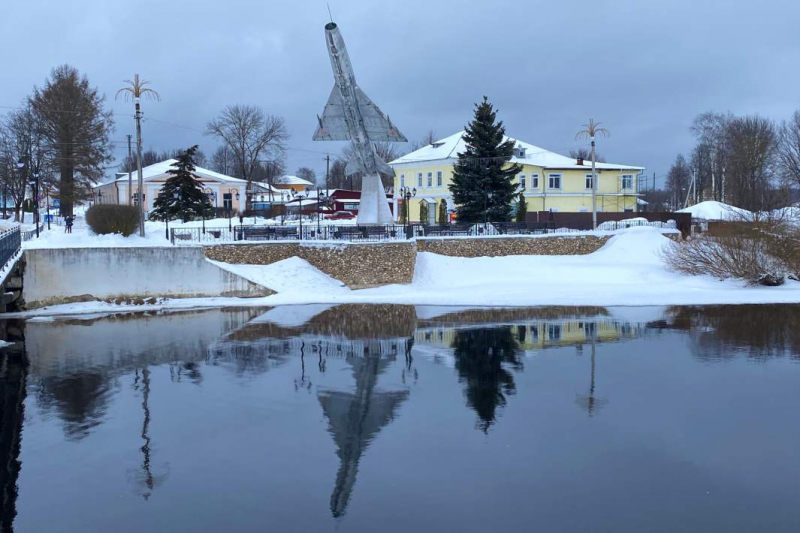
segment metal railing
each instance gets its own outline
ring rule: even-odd
[[[234,240],[235,230],[224,227],[208,227],[203,230],[203,228],[170,228],[170,242],[173,244],[188,243],[216,243],[230,241]]]
[[[20,229],[17,227],[0,234],[0,265],[4,268],[13,256],[17,254],[20,249],[22,240]]]
[[[27,241],[33,239],[37,237],[37,228],[32,228],[34,229],[27,230],[21,233],[22,241]],[[38,233],[40,234],[44,231],[45,227],[45,223],[40,221],[38,229]]]

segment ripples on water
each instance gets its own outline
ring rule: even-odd
[[[2,352],[2,510],[0,531],[30,531],[260,531],[268,527],[280,531],[486,531],[800,531],[800,426],[796,413],[800,391],[800,306],[741,306],[607,309],[595,308],[460,309],[379,305],[344,305],[225,310],[1,323],[6,338],[19,341]]]

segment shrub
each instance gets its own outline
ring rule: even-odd
[[[136,232],[139,227],[139,214],[137,206],[101,204],[94,206],[87,210],[85,215],[86,221],[92,231],[98,234],[120,234],[126,237]]]
[[[750,284],[774,286],[783,284],[786,276],[796,279],[800,273],[800,235],[797,230],[780,221],[770,220],[754,220],[721,235],[707,235],[697,236],[681,243],[674,243],[663,251],[663,259],[672,270],[692,275],[709,274],[721,279],[734,278],[745,280]]]

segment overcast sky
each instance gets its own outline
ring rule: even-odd
[[[763,115],[779,121],[800,107],[800,8],[799,0],[719,1],[689,0],[522,1],[422,0],[377,1],[331,0],[331,9],[345,39],[359,84],[409,139],[416,140],[432,129],[441,138],[460,130],[472,118],[473,104],[486,94],[498,110],[510,136],[561,153],[579,145],[573,135],[592,116],[612,130],[610,139],[599,141],[599,151],[611,162],[647,166],[649,174],[665,175],[676,154],[690,150],[693,142],[688,127],[696,114],[710,110]],[[198,144],[210,155],[217,143],[201,134],[206,122],[227,104],[254,104],[285,118],[291,135],[287,169],[309,166],[324,174],[324,152],[339,153],[343,143],[310,141],[333,83],[322,28],[329,18],[324,0],[193,0],[0,0],[0,106],[17,106],[59,63],[73,64],[103,92],[116,115],[115,142],[134,132],[130,106],[113,98],[122,81],[137,72],[162,94],[162,102],[144,104],[145,116],[174,124],[145,123],[144,147],[162,150]],[[115,151],[120,158],[128,149],[120,142]]]

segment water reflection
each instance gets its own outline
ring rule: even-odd
[[[511,325],[502,327],[456,330],[452,343],[455,360],[455,365],[459,378],[465,385],[465,395],[469,406],[476,411],[479,418],[477,428],[486,433],[495,420],[497,408],[506,406],[506,396],[514,394],[516,390],[511,370],[518,372],[523,370],[520,346],[512,331]]]
[[[672,307],[666,310],[664,319],[650,324],[654,328],[666,328],[689,332],[692,341],[693,353],[700,359],[708,361],[722,361],[743,354],[756,361],[765,361],[771,358],[787,356],[800,361],[800,324],[797,319],[800,314],[800,305],[742,305],[738,306],[694,306]]]
[[[28,366],[24,354],[12,348],[0,349],[0,491],[2,491],[2,499],[0,511],[0,532],[13,532],[13,523],[17,513],[16,506],[18,494],[17,482],[21,467],[20,457],[21,437],[24,416],[24,403],[26,395],[26,380]]]
[[[330,501],[330,508],[333,516],[337,518],[344,516],[353,491],[361,457],[380,430],[393,420],[400,404],[408,398],[409,390],[395,391],[385,391],[377,388],[378,376],[384,372],[395,358],[396,352],[386,355],[378,351],[368,351],[361,356],[347,356],[347,362],[351,367],[355,384],[353,392],[323,388],[319,389],[317,394],[319,402],[329,423],[329,430],[337,447],[337,453],[340,463]]]
[[[184,498],[206,489],[207,480],[194,470],[209,469],[221,489],[245,508],[248,497],[263,503],[259,489],[279,500],[279,494],[325,491],[316,508],[337,519],[360,517],[354,502],[375,501],[376,469],[367,466],[372,458],[388,470],[397,469],[387,451],[397,453],[398,427],[404,439],[419,438],[414,447],[424,459],[429,437],[445,439],[457,434],[462,441],[450,443],[464,461],[439,472],[436,464],[427,463],[443,479],[474,467],[468,462],[488,460],[468,442],[477,438],[488,451],[500,430],[510,443],[523,432],[519,420],[541,423],[545,434],[553,424],[575,441],[599,438],[608,423],[623,429],[630,421],[613,418],[643,397],[636,382],[645,381],[642,346],[670,346],[676,357],[691,350],[691,364],[721,370],[721,365],[697,365],[697,361],[731,360],[738,353],[762,363],[784,355],[800,361],[800,306],[682,307],[641,313],[600,308],[449,309],[407,306],[342,305],[229,310],[28,322],[25,343],[29,366],[6,359],[0,373],[2,407],[3,512],[0,531],[6,531],[14,519],[19,459],[26,387],[31,394],[27,401],[42,435],[53,440],[46,453],[69,454],[57,438],[80,450],[94,472],[113,471],[103,482],[114,486],[118,477],[134,489],[136,504],[124,499],[105,503],[110,514],[118,504],[128,517],[162,512],[165,497]],[[638,340],[629,361],[638,365],[636,379],[627,383],[618,376],[621,363],[609,357]],[[542,402],[520,400],[536,396],[538,388],[548,388],[548,403],[566,405],[552,420],[541,416]],[[438,433],[421,419],[449,402],[456,405],[439,423],[447,424],[447,433]],[[202,447],[216,440],[237,451],[221,468],[220,452]],[[513,466],[503,474],[519,486],[529,487],[530,476],[515,479]],[[66,461],[59,467],[79,480],[79,466]],[[309,466],[281,466],[296,454]],[[132,517],[131,528],[153,529]],[[89,498],[98,495],[88,488],[74,487]],[[37,524],[37,517],[29,513],[26,524]],[[563,481],[556,477],[554,486],[564,491]],[[554,474],[541,465],[543,479]],[[502,451],[489,462],[505,460]],[[195,461],[189,468],[183,455]]]

